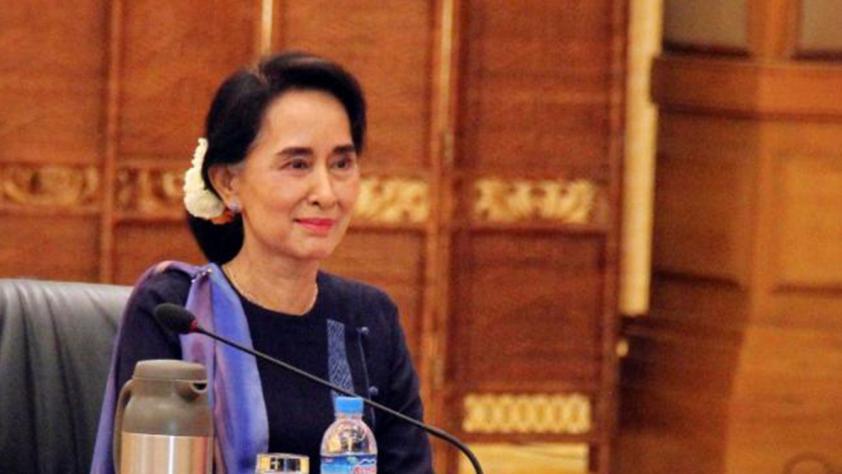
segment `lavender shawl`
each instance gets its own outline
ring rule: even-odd
[[[207,369],[211,403],[214,418],[215,442],[214,456],[215,472],[230,474],[249,474],[253,472],[256,453],[268,451],[268,425],[262,388],[255,358],[199,334],[180,335],[183,359],[204,365]],[[185,307],[195,314],[200,324],[208,330],[221,334],[251,349],[252,342],[243,309],[239,299],[218,266],[212,263],[201,267],[196,267],[178,262],[162,262],[144,273],[135,287],[139,287],[151,276],[168,269],[176,269],[191,275],[192,282]],[[112,443],[115,406],[119,387],[115,387],[117,357],[120,345],[121,333],[115,345],[101,413],[91,471],[92,474],[114,474]]]

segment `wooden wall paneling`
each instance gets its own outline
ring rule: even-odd
[[[166,260],[176,260],[199,263],[205,261],[183,221],[162,221],[157,219],[153,221],[143,220],[120,221],[114,227],[115,254],[121,257],[116,262],[113,279],[115,283],[130,285],[135,283],[144,270],[156,263]]]
[[[41,2],[19,3],[4,5],[0,26],[0,97],[4,105],[0,111],[0,207],[3,243],[0,249],[0,274],[7,276],[24,275],[43,278],[57,277],[90,281],[96,278],[97,241],[96,219],[102,195],[102,189],[97,170],[102,158],[100,133],[104,60],[100,45],[106,29],[103,2],[91,0],[75,0],[58,6]]]
[[[226,75],[254,59],[255,53],[253,39],[259,26],[259,10],[252,2],[216,2],[212,5],[196,0],[165,1],[161,0],[138,0],[125,3],[122,24],[124,35],[122,49],[120,77],[120,113],[118,151],[121,158],[143,156],[167,157],[188,164],[196,140],[203,132],[205,115],[213,93]]]
[[[840,401],[837,392],[842,355],[837,343],[839,298],[838,243],[842,229],[836,224],[840,203],[838,164],[842,110],[836,91],[842,72],[834,61],[806,61],[792,54],[792,31],[799,20],[795,1],[749,2],[753,13],[750,22],[751,56],[742,59],[665,54],[656,62],[653,94],[661,109],[658,198],[656,202],[656,272],[651,315],[628,324],[631,348],[623,373],[624,416],[618,465],[625,473],[673,473],[830,472],[842,465],[842,452],[831,440],[840,437]]]
[[[455,191],[453,260],[451,264],[451,332],[447,378],[451,381],[450,408],[463,419],[458,429],[472,441],[584,440],[591,444],[589,469],[599,473],[610,470],[610,444],[614,416],[616,284],[616,223],[619,200],[619,166],[622,132],[622,100],[626,2],[529,2],[518,4],[476,0],[466,3],[461,54]],[[570,397],[561,403],[587,403],[587,425],[551,435],[521,427],[516,435],[501,424],[499,430],[466,428],[483,409],[504,411],[510,406],[540,406],[543,394]]]
[[[3,104],[0,114],[0,137],[2,162],[73,164],[98,164],[102,155],[100,130],[105,59],[101,46],[107,27],[103,1],[97,0],[73,0],[56,5],[46,1],[8,3],[3,5],[3,14],[0,19],[0,47],[4,53],[0,57],[0,92]]]
[[[445,379],[445,372],[448,359],[448,333],[450,309],[450,273],[452,253],[451,229],[454,203],[454,153],[455,117],[459,94],[459,54],[461,38],[460,20],[463,6],[459,0],[435,0],[434,13],[431,78],[430,139],[428,160],[430,167],[431,212],[426,224],[424,317],[423,328],[424,339],[422,343],[425,360],[421,367],[422,378],[425,382],[423,393],[428,404],[431,421],[452,431],[454,427],[447,412],[447,399]],[[446,471],[448,457],[443,454],[437,454],[435,467],[437,471]]]
[[[842,289],[842,255],[839,251],[839,240],[842,236],[842,228],[838,217],[838,209],[842,208],[842,169],[840,156],[783,156],[777,159],[775,176],[777,181],[774,199],[777,203],[780,232],[775,233],[774,243],[777,266],[775,287],[779,289],[830,290]],[[838,134],[841,130],[839,126],[833,126]]]
[[[662,125],[659,132],[658,165],[656,172],[656,203],[654,252],[654,264],[657,271],[727,281],[737,284],[744,284],[748,277],[751,240],[745,229],[752,227],[751,216],[755,206],[750,198],[754,183],[753,160],[756,132],[748,121],[728,118],[701,118],[695,115],[662,111]],[[691,143],[686,140],[687,135],[696,137]]]
[[[102,279],[129,282],[135,279],[125,269],[138,270],[154,262],[150,258],[185,258],[196,263],[203,261],[184,225],[173,226],[173,219],[183,219],[180,197],[181,175],[188,166],[197,140],[204,132],[204,119],[214,91],[225,76],[256,57],[255,42],[260,26],[260,11],[257,5],[249,3],[209,5],[194,1],[162,2],[158,0],[144,0],[136,2],[114,3],[112,13],[111,69],[108,131],[109,143],[109,164],[106,180],[113,185],[109,193],[111,219],[106,216],[103,234],[123,241],[111,243],[112,251],[104,250]],[[146,239],[164,244],[151,250]],[[140,229],[140,221],[150,229]],[[196,15],[196,11],[206,11],[205,15]]]
[[[534,235],[501,231],[489,231],[471,235],[469,247],[461,250],[460,259],[465,262],[459,275],[460,283],[454,292],[457,300],[453,309],[458,315],[472,315],[459,323],[456,334],[462,359],[459,369],[462,390],[469,392],[505,391],[515,389],[525,392],[555,391],[558,387],[592,391],[598,390],[601,328],[593,316],[599,314],[602,306],[601,290],[603,285],[602,261],[604,250],[599,240],[586,237],[566,238],[553,233]]]
[[[96,218],[91,215],[80,215],[59,210],[55,215],[40,213],[28,215],[17,211],[11,212],[3,212],[4,216],[0,221],[0,233],[3,237],[0,247],[0,274],[4,277],[25,277],[79,281],[95,281],[97,274],[98,235]]]

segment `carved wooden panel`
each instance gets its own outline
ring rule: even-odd
[[[0,247],[0,272],[5,276],[28,274],[46,278],[132,283],[147,266],[162,259],[203,260],[184,223],[181,183],[213,92],[225,76],[269,49],[302,48],[339,60],[361,79],[369,100],[369,143],[361,161],[364,179],[351,231],[325,269],[380,286],[396,300],[421,380],[429,420],[484,438],[486,454],[496,467],[519,435],[554,442],[539,448],[555,454],[573,452],[575,469],[607,473],[613,401],[613,310],[618,189],[625,2],[621,0],[575,1],[532,0],[515,4],[501,0],[381,1],[338,0],[234,2],[183,0],[72,0],[57,7],[23,2],[4,6],[0,24],[0,180],[0,230],[7,238]],[[436,444],[438,472],[458,471],[452,451]],[[525,456],[521,467],[537,473],[549,468],[540,456]]]
[[[604,391],[607,374],[613,373],[613,356],[604,349],[613,345],[614,283],[617,210],[618,144],[620,133],[617,66],[624,58],[615,41],[626,34],[620,2],[531,1],[517,4],[496,0],[470,0],[463,6],[460,83],[453,168],[457,203],[454,211],[447,378],[453,388],[450,406],[463,422],[457,428],[473,442],[542,439],[593,442],[586,449],[589,470],[607,473],[610,466],[607,419],[613,418],[613,399]]]
[[[462,127],[458,145],[460,166],[487,169],[493,166],[496,172],[535,173],[558,172],[560,162],[568,169],[579,167],[596,172],[603,171],[609,136],[604,133],[609,128],[610,71],[606,66],[611,60],[611,1],[548,1],[530,2],[513,11],[511,3],[504,0],[474,0],[467,3],[463,65],[463,103],[459,116]]]
[[[484,389],[551,390],[571,386],[594,387],[599,370],[600,327],[595,321],[600,313],[603,282],[602,256],[604,251],[599,239],[567,238],[554,234],[534,236],[501,232],[475,235],[456,250],[460,256],[455,268],[460,282],[454,286],[454,314],[459,315],[459,325],[454,328],[454,346],[460,355],[453,367],[453,377],[463,381],[460,385],[475,391]]]

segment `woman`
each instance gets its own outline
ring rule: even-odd
[[[299,52],[268,57],[255,71],[239,71],[219,87],[206,121],[206,139],[200,139],[191,168],[185,176],[185,200],[192,232],[211,264],[201,268],[166,262],[149,270],[137,286],[124,316],[113,364],[110,394],[106,394],[93,472],[108,470],[113,391],[129,380],[137,360],[178,357],[207,364],[211,373],[227,371],[225,377],[214,378],[214,391],[233,401],[214,408],[218,448],[217,465],[230,472],[252,472],[256,452],[291,452],[309,455],[312,472],[318,473],[321,435],[334,418],[330,391],[249,356],[222,354],[201,335],[176,336],[159,327],[152,317],[155,306],[166,301],[185,305],[223,334],[416,418],[423,417],[417,379],[400,327],[395,304],[378,289],[319,271],[320,261],[330,256],[345,234],[359,191],[359,155],[363,148],[366,125],[365,103],[357,80],[339,66],[324,59]],[[377,439],[379,473],[432,473],[429,443],[423,431],[385,415],[368,411],[364,414]]]

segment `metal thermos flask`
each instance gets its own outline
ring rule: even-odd
[[[205,369],[202,365],[178,360],[148,360],[138,362],[134,370],[132,379],[123,386],[119,396],[115,418],[114,455],[115,471],[119,474],[210,474],[212,465],[211,455],[213,446],[212,418],[207,395],[208,387]]]

